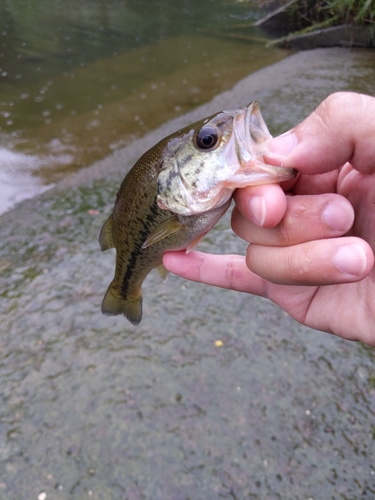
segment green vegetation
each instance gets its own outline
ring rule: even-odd
[[[267,20],[265,27],[280,33],[283,37],[273,41],[269,44],[279,44],[297,36],[326,28],[337,26],[349,26],[357,28],[362,27],[370,28],[372,34],[375,30],[375,0],[295,0],[291,2],[287,0],[278,3],[285,4],[284,8],[273,12],[271,25]],[[275,1],[271,0],[258,0],[260,5],[270,8],[271,10],[275,8]]]
[[[327,27],[344,24],[362,24],[375,23],[375,0],[320,0],[316,1],[308,0],[296,0],[290,9],[291,14],[300,18],[300,22],[308,25],[304,28],[304,32]]]
[[[375,23],[375,0],[334,0],[332,1],[325,1],[327,13],[328,14],[327,18],[332,20],[335,23],[354,23],[358,24],[367,23]]]

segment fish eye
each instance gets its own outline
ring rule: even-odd
[[[204,126],[200,129],[199,129],[195,135],[195,143],[198,149],[207,151],[212,149],[218,144],[219,140],[219,134],[216,128],[209,126]]]

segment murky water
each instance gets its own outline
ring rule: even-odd
[[[32,194],[41,183],[47,185],[126,144],[162,123],[199,105],[221,91],[230,87],[242,77],[285,56],[285,52],[265,48],[265,39],[261,33],[247,27],[259,14],[254,1],[240,2],[229,0],[195,0],[146,2],[142,0],[101,1],[73,0],[36,0],[32,2],[16,0],[0,4],[0,212],[17,200]]]

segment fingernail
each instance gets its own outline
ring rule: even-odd
[[[268,147],[271,152],[283,156],[288,156],[293,150],[297,145],[297,137],[293,132],[289,131],[285,133],[268,141]]]
[[[261,196],[255,196],[250,199],[249,206],[250,211],[253,218],[257,225],[262,226],[263,226],[266,216],[266,205],[265,198]]]
[[[364,250],[359,244],[354,243],[339,247],[333,257],[333,263],[337,270],[346,275],[350,277],[360,277],[364,272],[366,268],[367,264],[367,259],[366,254]]]
[[[328,203],[324,208],[322,212],[322,218],[326,225],[332,229],[339,232],[347,232],[351,228],[354,221],[354,211],[351,205],[347,202],[343,200],[337,200]]]

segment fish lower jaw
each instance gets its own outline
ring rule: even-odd
[[[194,206],[186,207],[180,206],[182,205],[176,206],[167,207],[163,204],[158,204],[161,209],[166,210],[174,214],[182,216],[198,216],[211,211],[223,205],[227,200],[226,200],[219,204],[195,204]]]
[[[188,216],[197,216],[202,215],[215,210],[218,210],[222,207],[226,206],[225,210],[230,204],[233,191],[227,192],[227,189],[224,195],[221,191],[218,195],[213,197],[211,196],[204,196],[200,199],[196,199],[193,204],[186,208],[185,213],[179,212],[177,214]]]
[[[194,204],[191,208],[194,215],[198,215],[204,213],[217,209],[228,203],[231,200],[234,189],[221,186],[213,195],[212,190],[205,193],[201,194],[200,198],[196,200]]]
[[[157,204],[158,206],[161,210],[165,210],[171,212],[172,214],[183,215],[187,215],[185,216],[191,215],[191,213],[190,208],[184,205],[175,203],[173,204],[167,204],[158,198],[157,200]]]

